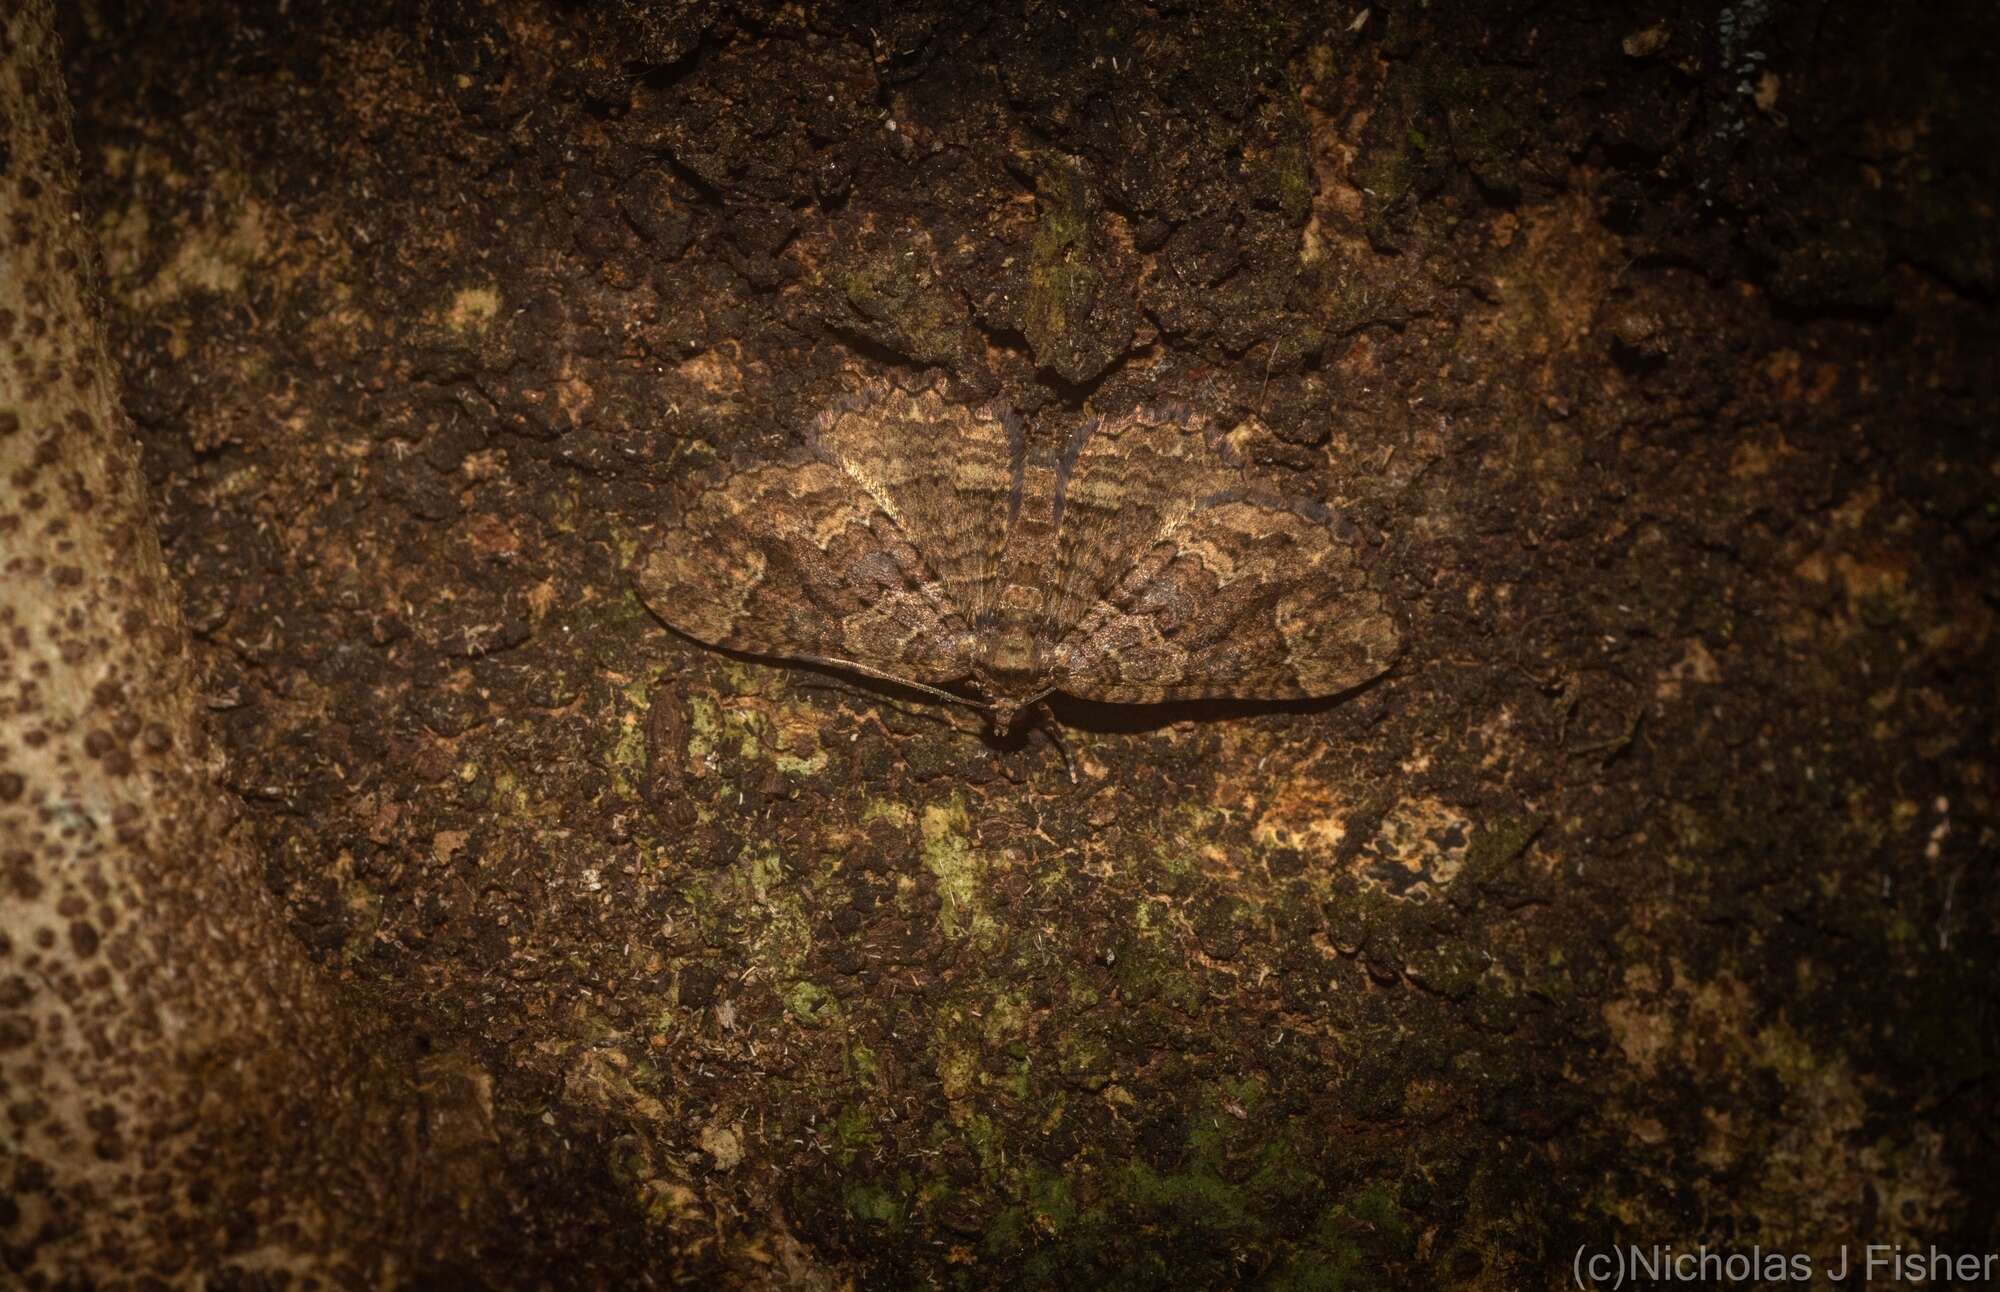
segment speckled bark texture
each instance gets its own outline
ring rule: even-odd
[[[75,157],[49,5],[11,5],[0,28],[0,598],[0,1117],[0,1265],[9,1287],[138,1286],[206,1282],[233,1270],[370,1282],[397,1259],[379,1240],[410,1230],[387,1206],[400,1184],[401,1102],[391,1082],[364,1080],[348,1013],[322,991],[210,773],[177,589],[165,570],[131,432],[104,347],[95,246],[76,204]]]
[[[27,298],[10,323],[6,462],[7,606],[30,643],[10,644],[6,745],[7,947],[0,982],[12,1189],[0,1225],[8,1272],[123,1268],[98,1233],[177,1243],[185,1281],[282,1252],[375,1254],[356,1277],[415,1286],[1543,1288],[1564,1285],[1580,1243],[1775,1250],[1828,1262],[1863,1243],[1995,1248],[1997,534],[1995,17],[1989,5],[880,5],[89,2],[60,17],[80,161],[82,219],[8,244],[11,266],[102,253],[111,389],[66,387],[89,332],[27,338]],[[1404,644],[1390,673],[1345,701],[1058,706],[1076,784],[1033,723],[996,738],[965,713],[860,681],[701,649],[647,611],[634,574],[703,482],[796,454],[820,410],[877,379],[1010,408],[1057,442],[1096,415],[1183,406],[1283,493],[1337,508]],[[159,1186],[210,1229],[119,1226],[117,1207]],[[237,815],[162,817],[147,806],[185,775]],[[15,145],[3,179],[15,204],[32,161]],[[269,1142],[308,1146],[288,1176]]]

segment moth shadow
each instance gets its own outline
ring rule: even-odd
[[[1061,693],[1049,697],[1050,710],[1061,725],[1094,734],[1147,734],[1185,722],[1216,722],[1275,714],[1314,715],[1332,711],[1375,689],[1389,675],[1385,674],[1331,696],[1288,699],[1245,699],[1224,697],[1147,703],[1117,703],[1089,700]]]
[[[1058,691],[1046,696],[1047,715],[1024,712],[1011,731],[999,732],[989,721],[985,705],[974,695],[962,694],[956,706],[925,690],[888,678],[854,672],[838,665],[788,658],[781,666],[810,678],[809,688],[830,693],[858,694],[893,703],[907,715],[922,717],[963,730],[975,729],[987,747],[1003,752],[1020,752],[1052,716],[1057,726],[1097,735],[1142,734],[1157,732],[1183,722],[1216,722],[1275,714],[1314,715],[1334,710],[1379,687],[1395,670],[1391,670],[1353,688],[1330,696],[1292,699],[1245,699],[1224,697],[1148,703],[1123,703],[1089,700]],[[721,655],[745,663],[772,667],[776,662],[770,657],[726,648],[708,647]]]

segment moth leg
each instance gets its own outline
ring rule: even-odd
[[[1067,743],[1063,738],[1054,713],[1046,698],[1035,702],[1035,710],[1038,718],[1037,727],[1044,732],[1061,757],[1072,785],[1079,784],[1079,779],[1075,763]]]

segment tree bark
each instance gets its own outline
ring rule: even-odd
[[[78,202],[70,114],[47,0],[10,5],[0,35],[0,227],[0,616],[0,1098],[7,1122],[0,1162],[5,1267],[26,1286],[207,1284],[229,1268],[373,1283],[393,1269],[406,1220],[391,1207],[407,1189],[414,1100],[393,1048],[358,1066],[360,1016],[331,994],[279,920],[253,854],[214,778],[216,755],[206,738],[177,587],[163,565],[134,441],[103,336],[96,252]]]
[[[5,331],[0,331],[4,893],[5,1268],[48,1282],[152,1273],[186,1284],[276,1268],[346,1285],[1566,1287],[1584,1255],[1762,1251],[1834,1271],[1869,1245],[1981,1251],[2000,1203],[1988,1161],[2000,1062],[1996,545],[2000,470],[1993,6],[1194,3],[991,6],[740,3],[114,4],[59,13],[77,116],[79,223],[42,5],[9,17]],[[678,507],[728,468],[787,454],[819,412],[882,380],[1011,408],[1036,451],[1128,409],[1186,403],[1271,490],[1336,514],[1403,630],[1396,670],[1337,703],[1110,706],[1055,700],[1077,782],[1035,731],[995,742],[943,709],[848,678],[695,648],[646,613],[631,576]],[[106,260],[103,332],[85,300],[92,239]]]

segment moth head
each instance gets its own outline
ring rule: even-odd
[[[1043,663],[1040,646],[1031,630],[1023,624],[997,625],[983,637],[972,661],[973,680],[984,699],[996,732],[1006,735],[1023,712],[1055,690],[1053,681]]]
[[[1035,686],[1033,680],[1019,675],[993,674],[981,669],[974,677],[977,687],[984,697],[984,704],[994,729],[1000,735],[1006,736],[1024,711],[1048,693],[1048,688]]]
[[[994,695],[988,701],[986,706],[995,731],[1002,736],[1007,735],[1024,712],[1030,709],[1050,694],[1053,689],[1045,686],[1035,692],[1017,695]]]

